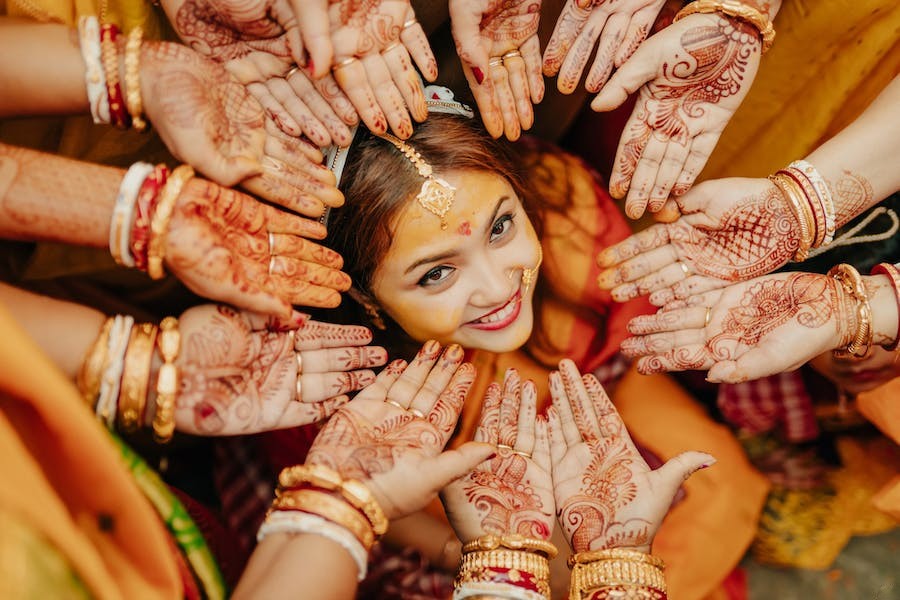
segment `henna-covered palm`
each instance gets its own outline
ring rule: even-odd
[[[286,320],[238,310],[224,305],[202,305],[188,310],[178,320],[183,343],[177,361],[181,375],[181,384],[176,401],[176,427],[181,432],[211,436],[248,434],[317,422],[326,418],[347,401],[347,394],[374,382],[375,374],[369,369],[385,364],[387,356],[384,348],[367,345],[371,342],[371,333],[363,327],[331,325],[308,320],[308,315],[295,312]]]
[[[596,56],[584,84],[589,92],[598,92],[606,82],[614,67],[619,67],[630,57],[647,36],[666,0],[567,0],[559,17],[550,40],[544,52],[543,69],[545,76],[559,75],[557,86],[562,93],[569,94],[575,90],[589,59],[593,47],[597,44]]]
[[[705,453],[691,451],[675,456],[654,472],[640,455],[615,408],[596,378],[590,374],[582,377],[572,360],[562,360],[559,371],[551,373],[549,384],[554,406],[548,411],[553,481],[559,523],[574,552],[620,547],[629,547],[647,551],[680,485],[695,471],[716,462],[713,457]]]
[[[534,120],[533,105],[541,101],[544,94],[544,83],[541,68],[540,45],[537,34],[542,0],[450,0],[449,7],[453,35],[464,72],[488,132],[495,138],[505,134],[509,140],[519,139],[522,130],[530,129]],[[497,59],[514,50],[521,54],[504,59],[501,64],[490,66],[491,59]]]
[[[389,518],[398,518],[421,509],[449,482],[465,474],[494,451],[493,447],[473,442],[468,443],[453,451],[441,452],[454,429],[468,391],[474,381],[475,371],[471,364],[463,362],[463,351],[458,345],[450,346],[442,355],[438,342],[427,342],[410,365],[401,360],[394,361],[378,375],[376,380],[333,416],[317,437],[308,455],[308,463],[326,465],[340,472],[343,477],[359,479],[367,484]]]
[[[597,280],[601,288],[611,289],[614,300],[624,301],[649,293],[651,302],[658,306],[696,294],[767,274],[786,264],[796,254],[800,241],[799,222],[778,188],[767,179],[730,178],[701,183],[677,200],[683,215],[672,223],[654,225],[601,252],[597,260],[601,267],[606,267]]]
[[[222,66],[179,44],[163,42],[148,42],[143,45],[141,68],[142,94],[147,115],[172,153],[221,185],[231,186],[239,183],[250,192],[304,215],[318,218],[327,206],[340,206],[344,200],[328,170],[320,167],[321,154],[302,140],[281,135],[267,120],[262,106]]]
[[[474,440],[498,447],[496,456],[484,462],[465,477],[447,486],[440,494],[449,520],[460,540],[469,541],[486,534],[499,535],[516,534],[530,538],[549,539],[553,529],[554,505],[550,467],[549,444],[546,419],[536,416],[536,389],[531,381],[522,383],[514,368],[507,372],[502,388],[496,382],[489,386],[483,404],[481,421]]]
[[[408,0],[330,0],[329,7],[330,34],[334,52],[334,78],[354,106],[361,119],[372,132],[385,133],[389,127],[398,136],[405,139],[412,134],[412,118],[421,122],[427,117],[427,107],[419,78],[413,65],[413,60],[427,81],[434,81],[437,76],[437,65],[426,36],[418,22]],[[405,28],[404,23],[413,23]]]
[[[350,278],[341,271],[342,259],[336,252],[303,238],[308,237],[324,237],[324,226],[271,207],[235,190],[221,187],[209,181],[197,178],[189,180],[176,201],[165,242],[165,262],[169,270],[194,292],[204,297],[267,314],[287,315],[291,304],[332,308],[340,303],[340,292],[350,288]]]
[[[652,213],[661,210],[671,194],[678,196],[687,191],[701,171],[725,127],[747,93],[755,77],[761,54],[759,32],[748,23],[712,14],[693,14],[668,27],[644,42],[610,79],[591,104],[593,110],[606,111],[619,107],[633,91],[640,89],[635,107],[621,136],[610,180],[610,193],[617,198],[626,197],[626,212],[630,218],[639,218],[647,207]]]
[[[734,383],[795,369],[824,351],[840,347],[855,328],[855,304],[847,301],[839,284],[829,276],[803,273],[782,273],[754,279],[671,303],[655,314],[634,318],[627,327],[634,336],[622,342],[623,353],[640,358],[637,369],[643,373],[686,370],[690,369],[709,370],[708,379],[712,381]]]

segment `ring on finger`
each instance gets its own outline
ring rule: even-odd
[[[683,262],[679,262],[678,264],[685,276],[686,277],[690,276],[691,273],[688,266],[684,263]]]
[[[711,307],[705,307],[704,327],[708,326],[710,322],[711,314]]]
[[[418,23],[417,19],[414,17],[410,19],[403,23],[402,28],[402,29],[406,29]]]
[[[496,445],[497,449],[502,449],[507,450],[514,453],[516,450],[512,447],[508,445],[504,444],[499,444],[499,443]]]
[[[332,66],[332,71],[335,71],[344,67],[348,66],[359,59],[355,57],[351,57],[346,59],[345,59],[338,62]]]
[[[391,405],[396,407],[401,410],[406,411],[407,411],[407,409],[396,401],[389,399],[385,399],[384,402]]]
[[[505,61],[505,60],[516,57],[521,58],[522,56],[520,51],[518,50],[514,50],[504,54],[501,56],[501,60]]]
[[[503,58],[501,57],[493,57],[489,59],[488,67],[500,66],[503,66]]]
[[[298,402],[302,402],[302,389],[301,378],[298,373],[295,387],[296,395],[296,399]]]
[[[421,411],[415,408],[411,408],[407,410],[409,412],[415,416],[415,417],[424,419],[425,418],[425,414]]]
[[[297,369],[298,377],[302,372],[302,355],[299,351],[295,355],[297,365]]]
[[[292,75],[299,70],[299,66],[295,65],[283,75],[283,79],[288,80],[289,80]]]
[[[275,255],[275,234],[271,230],[268,234],[268,248],[270,257]]]
[[[523,457],[527,459],[532,459],[532,455],[529,453],[523,451],[513,450],[513,454],[514,453]]]
[[[274,274],[274,272],[275,262],[277,257],[273,254],[270,258],[267,271],[270,276]]]
[[[392,43],[386,47],[381,51],[381,54],[386,54],[393,50],[394,49],[402,45],[403,44],[399,40]]]

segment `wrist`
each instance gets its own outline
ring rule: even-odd
[[[862,278],[869,298],[872,315],[873,344],[896,348],[898,333],[898,324],[900,305],[894,281],[887,274],[876,274]]]

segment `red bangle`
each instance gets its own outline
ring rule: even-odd
[[[168,179],[168,169],[165,165],[161,164],[155,167],[153,171],[144,181],[138,193],[135,208],[135,215],[132,227],[130,252],[134,259],[136,268],[142,271],[146,271],[148,262],[148,252],[150,233],[150,225],[159,194]]]
[[[540,584],[541,580],[535,575],[523,570],[501,567],[485,567],[484,573],[492,583],[496,583],[507,584],[533,592],[538,593],[542,593]]]
[[[884,346],[886,350],[895,351],[900,345],[900,272],[895,265],[888,263],[880,263],[871,268],[870,275],[882,274],[887,276],[891,281],[897,305],[898,315],[898,330],[894,342],[888,346]]]
[[[131,125],[131,117],[128,112],[119,78],[119,70],[117,40],[120,30],[115,24],[102,24],[100,31],[101,53],[106,80],[111,124],[120,129],[128,129]]]

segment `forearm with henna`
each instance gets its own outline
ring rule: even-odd
[[[109,225],[120,183],[124,174],[123,170],[79,161],[0,143],[0,237],[23,240],[60,242],[91,247],[106,247],[109,242]]]

